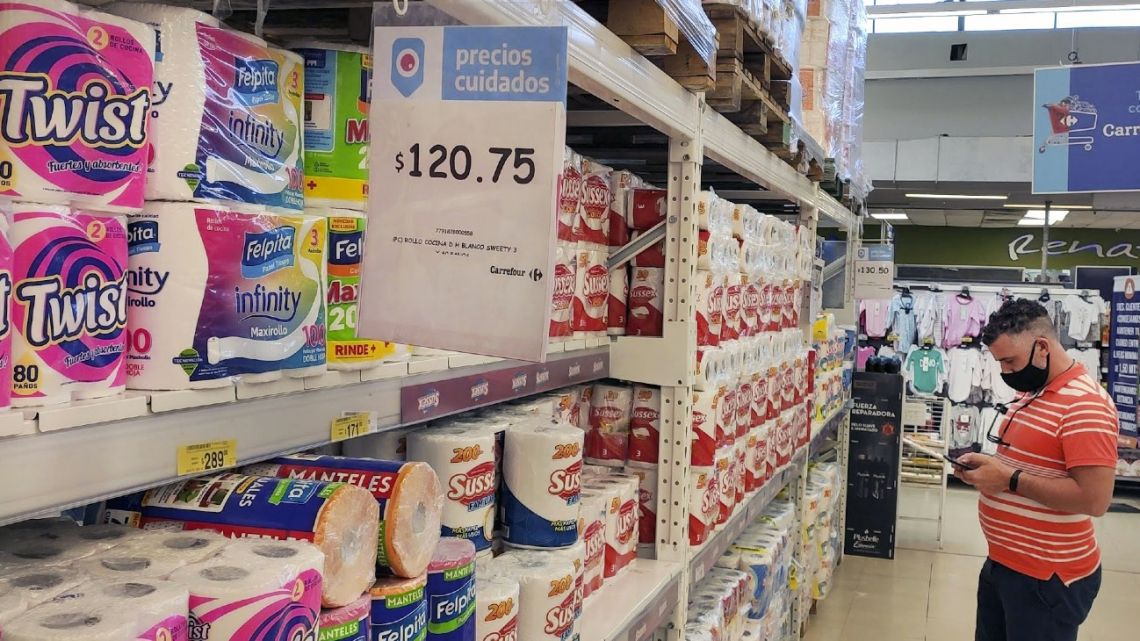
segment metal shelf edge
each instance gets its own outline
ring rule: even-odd
[[[584,602],[580,638],[592,641],[647,641],[665,621],[675,606],[680,605],[680,585],[681,567],[678,563],[647,559],[638,559],[615,578],[607,580],[601,589]]]

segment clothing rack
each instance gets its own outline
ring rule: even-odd
[[[1089,296],[1100,295],[1093,290],[1077,290],[1073,288],[1032,286],[1027,284],[1007,285],[977,284],[965,282],[944,281],[936,283],[931,283],[923,281],[895,280],[894,287],[895,291],[912,290],[939,292],[946,294],[956,294],[961,292],[962,287],[967,287],[971,295],[980,294],[1001,294],[1004,290],[1015,296],[1026,298],[1036,299],[1045,291],[1051,296],[1066,296],[1079,295],[1083,291],[1089,292]]]

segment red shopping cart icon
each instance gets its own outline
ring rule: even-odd
[[[1090,132],[1096,128],[1097,112],[1094,105],[1080,100],[1077,96],[1069,96],[1056,103],[1042,105],[1047,110],[1052,134],[1048,138],[1039,148],[1039,153],[1044,153],[1049,146],[1083,145],[1086,151],[1091,150],[1095,138],[1083,132]]]

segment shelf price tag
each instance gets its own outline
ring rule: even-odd
[[[191,474],[197,474],[237,466],[237,441],[232,439],[179,446],[177,452],[177,472],[179,476]]]
[[[854,298],[859,299],[890,299],[893,295],[893,287],[895,275],[894,252],[893,245],[872,245],[858,248],[854,268]]]
[[[565,102],[567,83],[567,30],[562,27],[445,27],[378,27],[375,33],[375,59],[370,120],[384,124],[384,135],[375,137],[369,154],[370,190],[385,197],[370,199],[369,225],[384,232],[367,234],[363,266],[364,274],[401,274],[401,278],[365,277],[358,327],[361,335],[385,336],[396,342],[532,361],[544,360],[547,345],[555,245],[555,207],[565,145]],[[494,322],[472,323],[475,318],[494,318]]]
[[[371,423],[369,415],[365,413],[359,413],[341,417],[333,420],[331,426],[331,433],[330,440],[334,442],[341,441],[371,433]]]

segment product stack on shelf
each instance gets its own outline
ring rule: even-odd
[[[841,509],[840,500],[842,484],[846,482],[843,470],[835,463],[818,463],[810,466],[804,506],[804,537],[807,548],[804,570],[808,579],[811,597],[816,600],[826,598],[831,586],[831,579],[842,550]]]
[[[824,422],[841,410],[850,395],[854,365],[853,361],[848,357],[848,332],[835,326],[833,314],[826,314],[819,317],[813,325],[813,348],[810,356],[812,360],[814,374],[810,387],[813,403],[813,435],[823,426]]]

